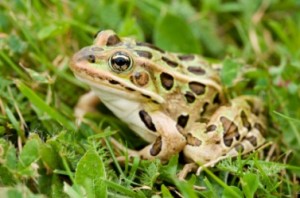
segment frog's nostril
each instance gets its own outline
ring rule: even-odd
[[[87,60],[89,61],[87,62],[94,63],[95,63],[96,59],[97,58],[93,55],[88,55]]]

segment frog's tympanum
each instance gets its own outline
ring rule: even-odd
[[[151,159],[158,158],[166,162],[172,155],[182,152],[186,161],[204,164],[231,156],[235,156],[239,153],[243,154],[254,150],[261,145],[265,140],[263,136],[266,129],[262,103],[259,99],[252,96],[240,96],[230,100],[225,99],[219,75],[220,64],[212,64],[200,56],[167,52],[151,44],[137,41],[131,38],[120,38],[114,31],[106,30],[97,34],[93,45],[81,49],[72,59],[71,68],[77,78],[91,88],[93,93],[120,119],[127,124],[136,133],[150,144],[143,149],[135,153],[143,159]],[[93,97],[86,97],[80,102],[82,106],[88,106],[91,102],[85,99]],[[76,114],[82,114],[83,110],[79,110]],[[82,105],[86,100],[86,105]]]

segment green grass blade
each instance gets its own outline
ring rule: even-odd
[[[114,182],[107,180],[103,180],[105,179],[99,178],[105,182],[107,186],[115,190],[116,191],[128,196],[133,197],[144,197],[142,196],[138,196],[138,194],[132,190],[128,188]]]
[[[17,80],[15,82],[20,91],[30,100],[30,102],[43,112],[47,113],[51,118],[55,120],[63,126],[69,130],[75,130],[75,125],[64,117],[64,116],[57,111],[46,103],[45,103],[43,99],[38,96],[33,90],[28,87],[23,83],[21,81]]]
[[[14,71],[18,74],[24,79],[29,79],[29,77],[27,76],[25,72],[23,72],[21,68],[12,61],[4,52],[0,51],[0,57],[7,62],[8,66],[9,66],[14,69]]]
[[[240,198],[240,195],[235,191],[231,189],[233,188],[231,188],[214,174],[208,169],[204,167],[203,166],[203,170],[211,177],[220,185],[225,189],[227,190],[227,193],[230,193],[232,197]]]

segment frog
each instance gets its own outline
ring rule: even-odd
[[[96,35],[92,45],[83,48],[72,56],[70,67],[77,79],[90,87],[91,91],[80,99],[74,113],[81,118],[100,101],[113,112],[116,117],[127,124],[131,130],[147,142],[144,148],[137,151],[128,148],[130,154],[148,160],[159,159],[163,162],[168,161],[173,155],[182,154],[186,164],[193,165],[186,169],[187,171],[196,166],[214,164],[222,159],[248,153],[256,150],[265,142],[266,124],[265,108],[261,99],[256,96],[248,95],[242,95],[232,98],[227,97],[219,75],[222,68],[222,62],[218,63],[212,62],[200,55],[169,52],[149,43],[137,41],[130,37],[121,37],[112,30],[103,30]],[[116,147],[124,149],[120,143],[115,143]]]

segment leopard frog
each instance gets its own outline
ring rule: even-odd
[[[239,153],[243,154],[254,150],[264,143],[265,120],[262,103],[258,98],[251,96],[240,96],[230,100],[225,99],[219,75],[219,71],[222,64],[212,64],[200,56],[167,52],[151,44],[137,41],[131,38],[121,38],[111,30],[105,30],[97,34],[93,45],[83,48],[73,56],[70,67],[78,79],[89,86],[92,90],[91,97],[86,97],[80,101],[81,105],[87,107],[97,96],[113,113],[148,143],[142,150],[135,152],[143,159],[151,159],[158,158],[166,162],[173,154],[182,153],[187,162],[193,162],[199,164],[205,164],[226,157],[235,156]]]

